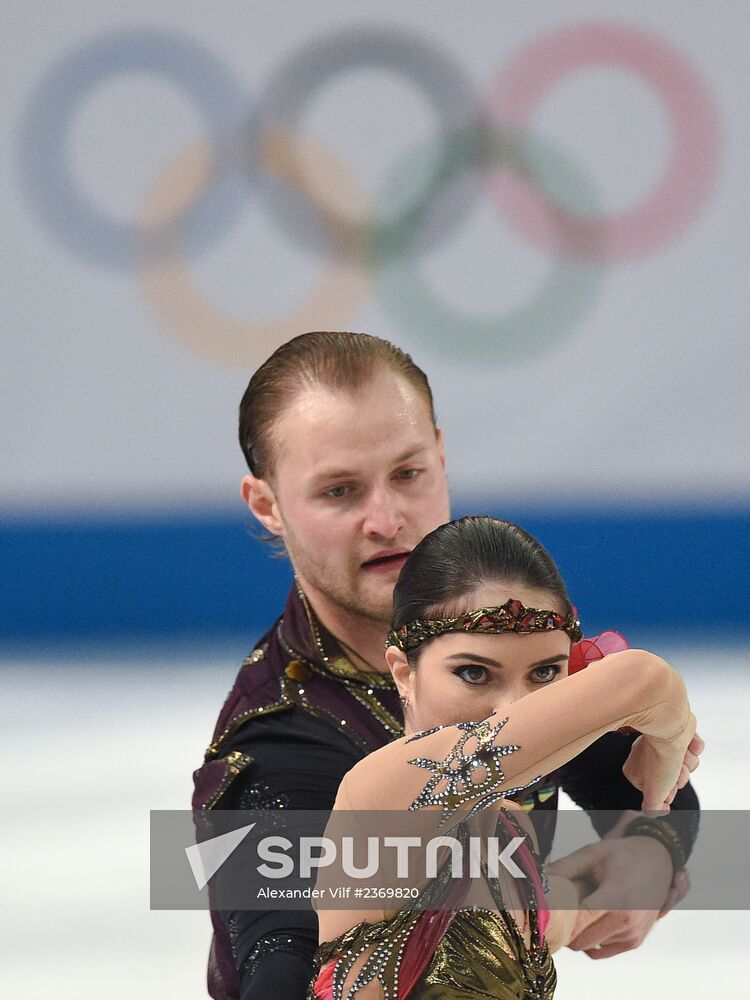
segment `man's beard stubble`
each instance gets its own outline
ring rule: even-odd
[[[287,530],[283,540],[294,571],[304,589],[304,584],[312,585],[330,602],[348,614],[383,626],[384,634],[389,629],[392,613],[392,588],[383,602],[367,602],[363,599],[358,599],[352,588],[348,589],[341,585],[340,579],[330,572],[327,567],[319,567],[315,560],[309,559],[302,546],[298,546],[295,536]],[[356,566],[353,573],[357,574],[361,571]]]

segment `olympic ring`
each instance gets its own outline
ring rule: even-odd
[[[382,265],[379,283],[388,308],[421,334],[469,349],[500,349],[505,360],[515,336],[541,341],[568,331],[598,289],[601,262],[629,259],[658,247],[685,225],[709,192],[716,173],[719,141],[715,110],[704,84],[685,60],[662,41],[622,25],[584,24],[560,30],[528,45],[489,90],[486,131],[470,127],[474,97],[471,86],[442,53],[418,37],[388,28],[355,28],[304,46],[272,77],[252,115],[241,114],[239,88],[228,72],[195,42],[149,29],[104,35],[73,53],[45,77],[27,111],[21,145],[21,160],[29,198],[49,228],[64,245],[98,263],[136,265],[142,287],[161,322],[196,350],[234,363],[258,360],[258,342],[272,346],[303,328],[345,325],[345,314],[364,299],[368,265]],[[566,72],[603,60],[639,73],[659,92],[675,122],[674,150],[666,175],[642,205],[617,217],[590,217],[596,200],[581,171],[528,131],[533,109],[545,92]],[[152,71],[187,89],[208,122],[209,142],[181,156],[159,177],[140,219],[124,226],[86,203],[76,187],[64,157],[75,103],[110,74],[127,71]],[[295,135],[312,94],[342,71],[373,65],[390,68],[412,80],[433,102],[442,126],[442,140],[408,162],[398,181],[422,168],[419,193],[394,217],[379,219],[370,212],[361,223],[364,196],[329,153]],[[476,188],[475,174],[497,167],[513,174],[511,192],[493,176],[490,190],[512,224],[554,255],[549,279],[527,306],[497,321],[477,322],[442,310],[416,273],[414,257],[456,228]],[[317,290],[281,322],[244,322],[220,315],[193,287],[180,253],[204,247],[234,215],[249,179],[284,228],[307,247],[327,249],[329,261]],[[559,199],[566,182],[575,204],[563,208]],[[396,257],[412,257],[399,271],[393,264]],[[335,197],[321,189],[321,178]]]
[[[101,213],[81,196],[69,171],[67,152],[68,135],[76,105],[87,92],[113,74],[138,71],[155,73],[185,88],[205,116],[217,159],[240,115],[239,89],[218,61],[194,41],[155,30],[131,30],[100,36],[54,67],[43,80],[28,109],[21,145],[22,174],[30,200],[45,223],[64,246],[99,264],[120,265],[133,263],[136,246],[142,235],[136,227],[125,225]],[[240,180],[226,176],[221,186],[212,187],[208,198],[193,206],[186,224],[186,243],[192,251],[204,246],[230,221],[243,193]]]
[[[355,262],[335,265],[324,277],[321,289],[286,318],[263,323],[238,321],[220,313],[196,291],[179,256],[176,238],[164,239],[164,204],[176,188],[186,188],[185,174],[192,179],[192,192],[182,198],[197,197],[211,178],[207,165],[208,151],[198,150],[197,163],[184,156],[162,176],[152,192],[143,218],[144,228],[155,235],[139,275],[146,297],[164,325],[196,351],[223,361],[243,365],[270,351],[305,325],[325,328],[344,324],[344,318],[366,295],[365,278]],[[383,271],[382,288],[387,306],[415,325],[407,305],[417,300],[425,320],[415,327],[431,339],[437,334],[453,349],[460,343],[462,357],[481,346],[486,358],[490,352],[507,358],[513,341],[525,336],[527,349],[534,342],[534,328],[560,336],[568,331],[599,288],[598,268],[568,259],[569,239],[564,222],[551,218],[559,233],[559,256],[544,288],[528,306],[501,321],[477,323],[451,315],[449,330],[420,284],[402,265]],[[568,177],[567,200],[588,211],[599,206],[586,179],[545,146],[535,162],[516,137],[473,129],[459,133],[439,151],[451,165],[451,175],[444,178],[444,183],[464,172],[502,165],[527,178],[540,173],[539,160],[552,161],[560,175]],[[301,187],[308,197],[316,192],[303,189],[313,176],[334,178],[337,192],[345,192],[345,214],[333,207],[327,220],[335,242],[347,247],[352,234],[346,218],[363,212],[364,195],[353,187],[351,179],[318,147],[298,142],[281,133],[266,146],[265,166],[289,185]],[[418,174],[424,175],[419,157],[409,156],[408,161]],[[558,296],[565,304],[564,309],[554,302]],[[314,321],[302,324],[302,315]]]
[[[297,50],[287,64],[273,76],[257,102],[264,111],[250,124],[250,149],[267,128],[279,128],[297,135],[305,108],[316,92],[334,76],[348,71],[374,66],[390,69],[412,81],[433,101],[447,145],[451,136],[470,121],[477,106],[477,97],[468,78],[438,49],[418,37],[384,27],[359,27],[343,30],[322,40],[317,39]],[[379,262],[407,252],[421,252],[456,229],[465,216],[472,192],[464,190],[448,204],[439,219],[433,217],[431,229],[425,218],[435,191],[443,187],[446,163],[438,156],[420,192],[392,221],[358,220],[344,217],[334,220],[342,236],[341,249],[360,248],[370,262]],[[325,237],[320,238],[319,218],[303,203],[290,199],[288,188],[268,183],[260,189],[281,227],[301,245],[323,254],[331,253]],[[421,235],[421,242],[416,246],[416,234]]]
[[[446,350],[463,360],[475,363],[478,358],[498,357],[509,363],[528,360],[530,347],[568,334],[596,294],[601,280],[600,267],[579,257],[578,227],[569,225],[567,214],[548,206],[543,223],[556,240],[555,262],[543,286],[528,303],[503,317],[483,320],[460,315],[436,298],[418,274],[413,259],[409,258],[381,270],[379,289],[386,307],[401,320],[407,322],[429,342],[439,341]],[[531,179],[544,190],[547,163],[552,163],[557,177],[565,179],[564,202],[589,213],[600,206],[596,194],[585,175],[550,146],[536,138],[532,145],[525,136],[495,129],[491,130],[473,129],[474,137],[462,134],[455,138],[459,155],[455,159],[457,169],[488,171],[508,170],[528,188]],[[419,158],[411,156],[408,164],[419,169]]]
[[[590,22],[555,30],[527,46],[495,80],[489,91],[488,110],[493,121],[527,130],[535,107],[548,89],[567,73],[594,64],[618,65],[643,77],[660,95],[673,120],[673,146],[669,165],[655,190],[641,204],[616,216],[590,219],[570,215],[570,224],[578,227],[578,251],[587,256],[596,248],[596,259],[612,263],[632,260],[659,248],[684,227],[706,199],[718,173],[720,138],[716,110],[706,86],[690,64],[667,43],[629,26]],[[528,203],[511,202],[502,183],[491,185],[504,212],[517,229],[541,246],[547,245],[547,233],[538,225],[539,213]]]
[[[153,241],[147,248],[139,270],[139,279],[146,298],[164,326],[196,352],[227,363],[244,367],[271,353],[275,348],[304,329],[334,329],[346,325],[346,319],[367,297],[369,283],[365,274],[356,262],[348,264],[334,257],[317,288],[288,316],[267,321],[242,321],[221,314],[196,290],[180,257],[177,234],[163,228],[164,208],[175,185],[185,187],[185,173],[193,187],[192,196],[198,198],[211,179],[210,150],[204,147],[187,156],[183,155],[163,174],[149,196],[143,219],[145,229],[153,234]],[[312,175],[334,180],[339,197],[350,211],[364,211],[368,206],[364,194],[356,186],[353,179],[328,152],[308,141],[296,145],[281,133],[269,138],[265,153],[266,166],[290,185],[304,185]],[[330,231],[335,243],[343,238],[337,231],[337,219],[332,213]]]

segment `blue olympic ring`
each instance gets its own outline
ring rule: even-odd
[[[214,57],[193,40],[155,30],[141,29],[103,35],[68,56],[48,73],[34,95],[25,117],[20,149],[22,177],[30,200],[45,224],[65,247],[100,265],[127,266],[134,264],[144,232],[137,226],[123,224],[101,212],[82,197],[69,169],[68,144],[71,125],[77,104],[90,90],[117,73],[152,72],[180,86],[190,94],[206,120],[215,153],[218,159],[241,116],[241,93],[230,75]],[[186,249],[192,251],[205,247],[232,219],[243,198],[241,179],[222,172],[221,182],[208,190],[181,221]]]

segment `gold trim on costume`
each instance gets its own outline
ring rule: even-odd
[[[227,790],[236,777],[247,767],[253,763],[254,758],[250,755],[244,754],[239,751],[232,751],[226,757],[211,762],[216,764],[225,763],[227,768],[225,775],[219,788],[207,802],[203,808],[206,809],[212,809]]]
[[[233,718],[230,724],[210,746],[206,751],[203,762],[209,762],[210,758],[214,757],[228,738],[236,732],[244,722],[261,715],[269,715],[293,707],[295,703],[288,695],[282,684],[281,696],[279,700],[268,705],[246,711]]]
[[[245,659],[240,666],[247,666],[259,662],[264,657],[266,650],[266,645],[261,647],[256,647]]]
[[[391,735],[397,738],[402,736],[404,731],[403,724],[383,706],[381,702],[368,691],[364,692],[353,686],[346,686],[349,693],[361,704],[371,712]]]
[[[316,617],[304,592],[295,579],[297,592],[304,607],[311,633],[316,646],[327,671],[335,675],[360,682],[369,686],[390,689],[395,688],[395,683],[389,672],[367,671],[362,671],[355,667],[347,657],[340,655],[332,659],[325,653]]]

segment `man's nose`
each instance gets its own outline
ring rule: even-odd
[[[372,491],[367,500],[363,529],[366,535],[376,535],[387,538],[393,538],[405,522],[401,498],[394,496],[392,492],[386,489],[378,489]]]

